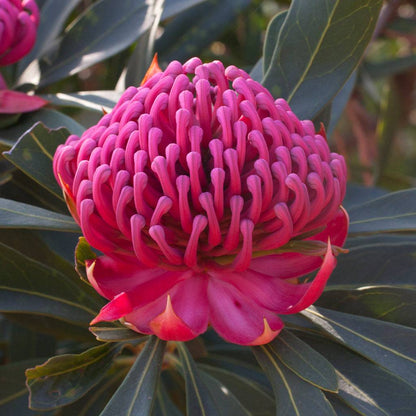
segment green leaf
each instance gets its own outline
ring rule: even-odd
[[[42,95],[41,97],[58,106],[65,106],[79,108],[94,111],[100,114],[103,114],[103,110],[110,113],[122,94],[118,91],[106,90],[98,90],[96,91],[83,91],[75,93],[63,93]]]
[[[99,416],[145,416],[150,415],[155,397],[155,393],[162,364],[166,342],[154,336],[151,336],[133,365],[127,376],[103,411]]]
[[[87,276],[85,261],[88,260],[94,260],[97,256],[83,235],[79,239],[75,249],[75,268],[81,279],[89,284]]]
[[[34,229],[53,230],[67,232],[81,232],[78,226],[71,217],[53,212],[48,210],[23,203],[2,198],[0,198],[0,228],[11,228],[16,229],[20,228],[27,229]]]
[[[276,416],[286,415],[303,416],[336,416],[331,406],[324,395],[321,390],[306,382],[282,365],[274,353],[270,345],[261,345],[263,346],[253,347],[253,352],[261,366],[262,366],[272,385],[276,399]]]
[[[43,86],[59,80],[67,76],[72,75],[123,50],[132,43],[142,34],[148,30],[154,19],[152,6],[146,0],[125,0],[118,3],[116,8],[113,0],[100,0],[92,5],[67,28],[61,41],[58,53],[49,62],[41,61],[41,69],[42,73],[40,85]]]
[[[351,288],[364,285],[372,286],[379,285],[404,285],[415,288],[416,286],[414,277],[416,273],[416,242],[411,241],[407,242],[403,238],[395,239],[390,236],[377,236],[377,239],[357,239],[356,245],[352,246],[355,240],[349,239],[347,245],[349,252],[338,257],[338,263],[328,282],[328,286],[335,286]]]
[[[254,415],[266,415],[273,414],[274,412],[275,405],[273,396],[262,386],[249,378],[243,377],[234,372],[234,369],[226,370],[219,365],[198,364],[198,367],[211,375],[223,383],[227,390],[229,390],[246,409]]]
[[[68,116],[55,110],[46,109],[42,109],[35,112],[23,114],[18,123],[6,129],[0,129],[0,141],[10,146],[13,146],[16,140],[34,126],[35,123],[41,122],[50,129],[58,129],[63,127],[73,134],[80,136],[85,130],[83,126]]]
[[[282,11],[277,14],[273,17],[269,23],[266,31],[264,44],[263,49],[263,77],[269,69],[272,62],[272,58],[274,53],[279,34],[286,17],[288,13],[287,11]]]
[[[153,411],[152,416],[183,416],[183,414],[172,401],[166,388],[165,387],[163,382],[160,382],[158,386],[157,398],[155,404]]]
[[[416,330],[404,326],[388,323],[370,318],[347,314],[322,308],[311,307],[301,313],[328,334],[342,344],[384,367],[414,386],[416,386],[416,352],[414,347],[416,340]]]
[[[59,319],[81,326],[86,326],[95,315],[103,303],[99,296],[93,297],[90,290],[84,290],[85,284],[78,280],[73,279],[72,275],[67,275],[52,267],[43,264],[31,258],[20,252],[0,243],[0,259],[2,266],[2,272],[0,276],[0,312],[28,313],[44,315],[52,318]]]
[[[342,205],[349,211],[353,207],[364,203],[380,197],[387,194],[388,192],[382,188],[374,187],[369,187],[361,185],[354,183],[348,183],[347,186],[346,196],[345,197]]]
[[[36,365],[42,362],[44,360],[38,358],[0,366],[0,413],[5,416],[32,416],[36,414],[28,408],[28,391],[25,384],[25,370],[29,367]]]
[[[162,16],[162,21],[170,18],[181,13],[190,8],[204,2],[208,0],[165,0],[164,10]]]
[[[263,84],[270,90],[275,97],[279,96],[287,99],[294,112],[301,118],[313,119],[333,98],[342,87],[357,66],[369,42],[376,23],[382,0],[317,0],[313,2],[309,0],[293,0],[287,16],[281,29],[269,67],[263,80]]]
[[[416,188],[399,191],[385,195],[360,205],[355,206],[349,210],[350,222],[350,226],[349,230],[350,234],[357,234],[383,232],[416,231]]]
[[[148,336],[134,331],[120,325],[114,323],[114,326],[95,326],[88,328],[96,337],[97,341],[108,342],[116,342],[134,340],[142,339],[144,342]]]
[[[271,350],[280,360],[285,365],[302,379],[312,384],[321,389],[336,392],[338,388],[338,383],[334,368],[326,359],[294,335],[291,331],[283,330],[276,339],[268,344]]]
[[[69,354],[53,357],[48,360],[43,364],[26,370],[27,383],[30,393],[30,399],[29,404],[31,409],[38,410],[49,410],[69,404],[77,400],[83,396],[93,387],[101,381],[111,366],[115,357],[120,353],[121,348],[121,344],[105,344],[90,349],[80,354]]]
[[[329,290],[323,293],[315,305],[351,314],[364,316],[416,328],[416,289],[399,288],[391,286],[376,286],[374,287],[365,287],[357,289],[345,290]]]
[[[337,416],[360,416],[360,413],[358,413],[349,406],[342,400],[340,399],[338,395],[327,393],[327,397]]]
[[[364,69],[368,72],[371,77],[376,78],[388,77],[404,72],[408,71],[412,69],[416,66],[416,53],[411,55],[398,57],[393,59],[385,60],[375,63],[369,62],[365,64]]]
[[[361,414],[379,416],[393,415],[396,416],[407,416],[411,414],[416,407],[416,391],[407,383],[398,377],[383,369],[371,362],[348,350],[340,345],[325,338],[304,334],[303,339],[327,357],[337,370],[338,375],[340,379],[340,387],[339,396],[353,408]]]
[[[70,133],[66,129],[50,130],[39,122],[23,135],[13,147],[10,151],[3,153],[4,156],[18,168],[49,191],[62,200],[62,192],[57,183],[53,173],[52,166],[53,156],[58,145],[65,142]]]
[[[194,416],[221,416],[220,410],[217,406],[217,401],[211,394],[208,388],[202,379],[194,361],[187,348],[183,343],[177,343],[177,347],[179,352],[179,357],[181,361],[186,385],[186,396],[187,414]]]

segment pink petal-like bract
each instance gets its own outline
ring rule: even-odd
[[[47,104],[49,102],[42,98],[34,95],[28,95],[22,92],[15,91],[6,89],[4,90],[0,89],[0,114],[16,114],[34,111],[39,109]]]
[[[38,7],[35,0],[0,0],[0,66],[4,66],[15,63],[28,54],[35,44],[36,38],[36,34],[40,16]]]
[[[270,342],[284,326],[278,314],[293,314],[305,309],[319,298],[336,263],[335,257],[344,243],[348,228],[348,217],[341,205],[346,189],[346,167],[343,157],[330,151],[323,130],[317,134],[311,121],[298,119],[285,100],[273,98],[267,90],[242,70],[233,66],[226,68],[218,61],[204,64],[196,57],[183,64],[174,61],[163,71],[154,63],[141,87],[129,87],[114,108],[80,137],[73,135],[57,149],[54,159],[54,171],[73,216],[80,225],[87,241],[103,255],[86,262],[88,279],[99,294],[110,300],[93,322],[120,319],[132,329],[145,334],[154,334],[165,340],[187,341],[203,333],[211,325],[226,341],[246,345],[257,345]],[[299,279],[318,269],[315,279]]]

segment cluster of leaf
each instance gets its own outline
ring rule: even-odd
[[[350,185],[345,202],[351,220],[348,253],[339,256],[337,266],[320,301],[300,314],[284,317],[286,329],[270,344],[253,348],[227,344],[211,331],[189,343],[167,343],[154,337],[141,336],[118,323],[87,327],[105,302],[85,281],[84,259],[94,255],[67,211],[52,171],[52,158],[57,145],[64,142],[70,133],[81,134],[85,128],[62,111],[64,107],[78,107],[93,113],[111,109],[120,93],[116,90],[50,94],[46,96],[60,112],[50,108],[27,114],[0,131],[4,159],[0,160],[0,311],[4,317],[0,320],[0,409],[1,415],[106,416],[181,416],[269,416],[384,415],[409,416],[416,408],[416,283],[416,188],[390,193],[380,190]],[[37,91],[123,50],[134,43],[119,85],[138,84],[154,49],[167,59],[186,59],[199,46],[212,41],[241,8],[249,7],[250,1],[184,0],[157,1],[123,0],[115,8],[113,0],[97,0],[63,29],[81,1],[39,0],[43,17],[35,50],[14,68],[16,86]],[[268,25],[262,57],[251,73],[277,96],[286,97],[298,116],[326,122],[331,132],[363,68],[357,68],[373,34],[382,0],[293,0],[288,10],[275,16]],[[156,40],[156,29],[163,24],[164,34]],[[73,255],[76,244],[75,266]]]

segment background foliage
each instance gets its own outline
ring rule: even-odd
[[[416,77],[416,10],[412,1],[387,0],[380,12],[382,0],[295,0],[290,1],[254,0],[119,0],[115,8],[113,0],[81,1],[38,0],[42,17],[37,42],[32,52],[17,64],[1,69],[10,88],[43,96],[51,103],[46,108],[24,115],[0,115],[0,253],[1,268],[0,279],[0,414],[5,415],[81,415],[226,416],[307,415],[378,415],[409,416],[416,407],[416,284],[416,188],[416,158],[414,88]],[[285,317],[286,330],[271,344],[250,348],[227,344],[210,331],[192,343],[166,343],[156,338],[141,336],[116,323],[87,327],[104,302],[84,281],[84,258],[91,258],[91,248],[79,235],[79,229],[68,213],[50,166],[56,146],[71,133],[79,134],[110,110],[126,86],[139,84],[155,51],[162,67],[173,58],[183,61],[194,55],[244,67],[276,95],[287,98],[298,116],[326,124],[331,147],[346,156],[351,182],[345,202],[351,218],[348,255],[343,253],[320,301],[300,314]],[[76,244],[76,272],[73,255]]]

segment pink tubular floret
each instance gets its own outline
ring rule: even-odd
[[[107,260],[91,263],[89,276],[95,288],[111,301],[96,320],[123,318],[139,331],[173,339],[189,339],[204,331],[209,322],[225,339],[242,344],[257,344],[267,342],[279,332],[283,324],[274,313],[289,313],[308,306],[317,299],[336,262],[327,240],[340,247],[344,242],[349,221],[340,206],[346,189],[346,167],[343,157],[331,152],[323,134],[316,133],[311,121],[299,121],[284,99],[274,100],[269,92],[242,70],[233,66],[226,68],[218,60],[204,65],[197,57],[183,64],[172,62],[165,71],[154,74],[139,88],[129,87],[113,110],[80,137],[70,136],[65,144],[58,147],[54,160],[54,173],[72,206],[71,212],[79,223],[88,242],[103,253]],[[119,286],[107,282],[109,270],[121,262],[134,275],[143,270],[160,270],[180,276],[176,281],[156,294],[147,302],[138,300],[137,293],[147,282],[145,277],[130,280],[126,287],[103,292],[103,286]],[[251,298],[249,286],[237,282],[255,279],[259,281],[260,290],[280,290],[281,302],[264,305],[259,299]],[[187,293],[192,285],[207,311],[197,322],[190,316],[183,293]],[[323,243],[312,255],[289,252],[288,245],[294,238]],[[314,282],[297,285],[284,280],[310,272],[322,266]],[[154,277],[154,284],[160,284],[166,275]],[[288,269],[296,264],[298,271],[292,274]],[[259,262],[270,265],[266,273]],[[236,332],[244,328],[247,334],[239,336]],[[219,298],[223,303],[223,311],[218,310]],[[224,323],[226,312],[231,317]]]

